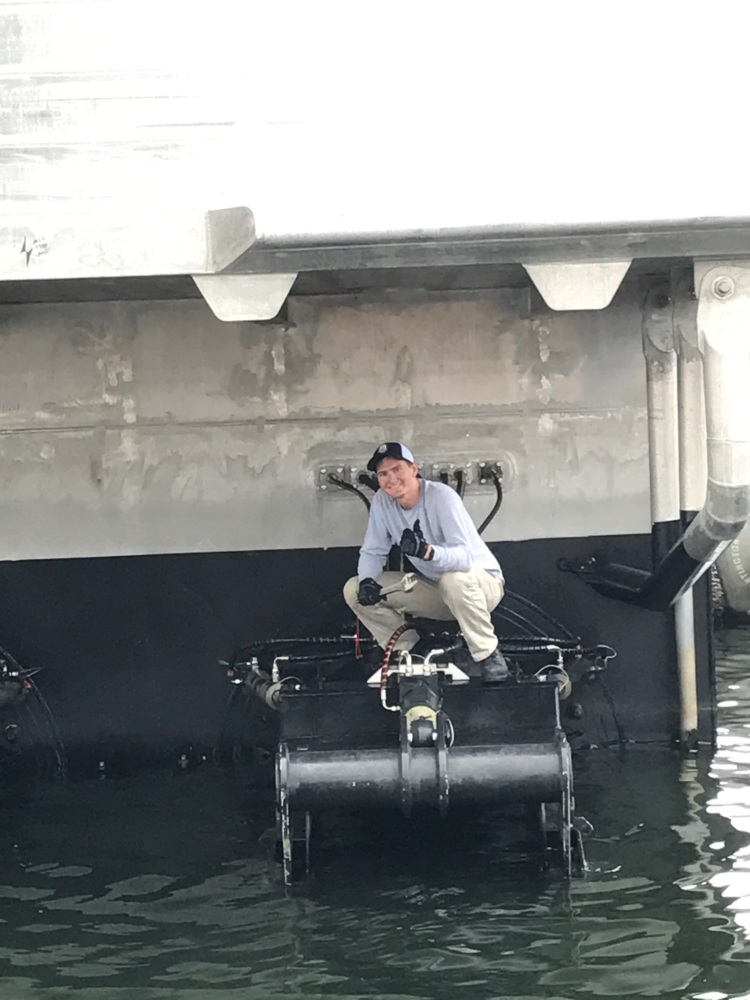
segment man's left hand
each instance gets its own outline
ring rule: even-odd
[[[431,558],[431,546],[425,540],[421,530],[419,519],[416,519],[413,529],[406,528],[401,536],[400,545],[401,550],[404,555],[421,559]]]

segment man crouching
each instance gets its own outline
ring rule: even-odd
[[[500,683],[508,678],[508,669],[491,622],[491,613],[504,595],[504,578],[498,561],[481,538],[456,491],[444,484],[420,479],[418,466],[409,448],[400,442],[385,442],[376,450],[366,468],[376,473],[380,488],[372,500],[367,531],[360,551],[357,576],[350,579],[344,587],[344,598],[383,649],[408,614],[431,619],[457,621],[473,660],[480,666],[483,683]],[[408,591],[394,591],[384,598],[380,592],[402,578],[400,573],[382,572],[392,545],[397,543],[418,572],[416,585]],[[394,648],[411,650],[420,638],[413,628],[401,634]]]

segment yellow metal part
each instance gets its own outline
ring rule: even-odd
[[[437,713],[427,705],[416,705],[409,709],[405,714],[407,729],[414,723],[418,721],[423,720],[430,722],[434,728],[437,726]]]

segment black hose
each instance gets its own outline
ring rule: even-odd
[[[57,775],[58,780],[66,782],[68,774],[67,757],[62,739],[54,716],[46,700],[33,680],[27,680],[31,690],[38,703],[45,718],[52,741],[54,755],[57,762]]]
[[[351,656],[352,654],[352,648],[330,652],[312,653],[292,652],[279,655],[286,662],[313,662],[333,660]],[[264,647],[252,647],[261,651]],[[245,661],[235,661],[236,665]]]
[[[357,481],[362,485],[368,486],[373,492],[377,492],[380,488],[376,476],[365,473],[360,473],[357,478]]]
[[[275,654],[283,655],[287,661],[293,662],[308,661],[312,662],[341,659],[352,655],[352,636],[340,636],[338,637],[324,637],[284,638],[250,642],[235,650],[230,661],[233,666],[247,662],[253,655],[261,655],[275,649],[289,647],[289,652]],[[322,646],[340,646],[342,648],[312,653],[303,653],[295,651],[295,647]],[[375,640],[363,636],[360,640],[361,645],[367,647],[375,645]]]
[[[620,721],[615,702],[600,672],[596,673],[596,680],[600,685],[608,705],[612,714],[613,721],[617,732],[618,744],[621,749],[629,741]]]
[[[582,656],[586,651],[578,644],[550,637],[541,638],[537,641],[531,641],[527,638],[516,636],[506,636],[500,635],[498,639],[500,645],[503,650],[520,653],[540,653],[560,650],[564,654]]]
[[[365,505],[368,511],[370,510],[370,500],[358,489],[353,485],[332,475],[328,475],[327,481],[341,489],[354,494],[360,498]]]
[[[519,613],[507,607],[498,606],[493,613],[497,617],[503,619],[509,623],[519,626],[527,635],[539,637],[543,637],[542,631],[529,620]]]
[[[456,487],[456,491],[459,497],[463,500],[466,486],[466,477],[464,472],[461,468],[455,471]]]
[[[517,601],[524,606],[540,615],[541,618],[554,628],[559,630],[561,634],[566,635],[569,640],[577,640],[579,638],[547,612],[529,599],[513,591],[505,590],[505,597]]]
[[[219,756],[225,741],[226,732],[235,702],[240,692],[241,685],[233,683],[231,692],[229,696],[219,732],[218,739],[213,751],[212,757],[215,763],[218,762]]]
[[[499,510],[503,500],[503,493],[501,480],[495,470],[491,468],[490,473],[494,481],[496,492],[496,501],[489,513],[477,530],[480,536],[491,522],[494,518]]]
[[[308,636],[310,637],[276,638],[253,640],[244,644],[236,650],[231,660],[235,662],[242,653],[253,652],[260,649],[267,649],[285,645],[295,646],[304,645],[351,645],[352,637],[348,636]],[[364,637],[361,642],[368,643]]]

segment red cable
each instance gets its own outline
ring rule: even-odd
[[[410,623],[404,623],[392,634],[384,650],[384,658],[381,667],[380,688],[381,692],[386,688],[388,676],[388,670],[392,651],[398,638],[407,630],[412,627]]]

